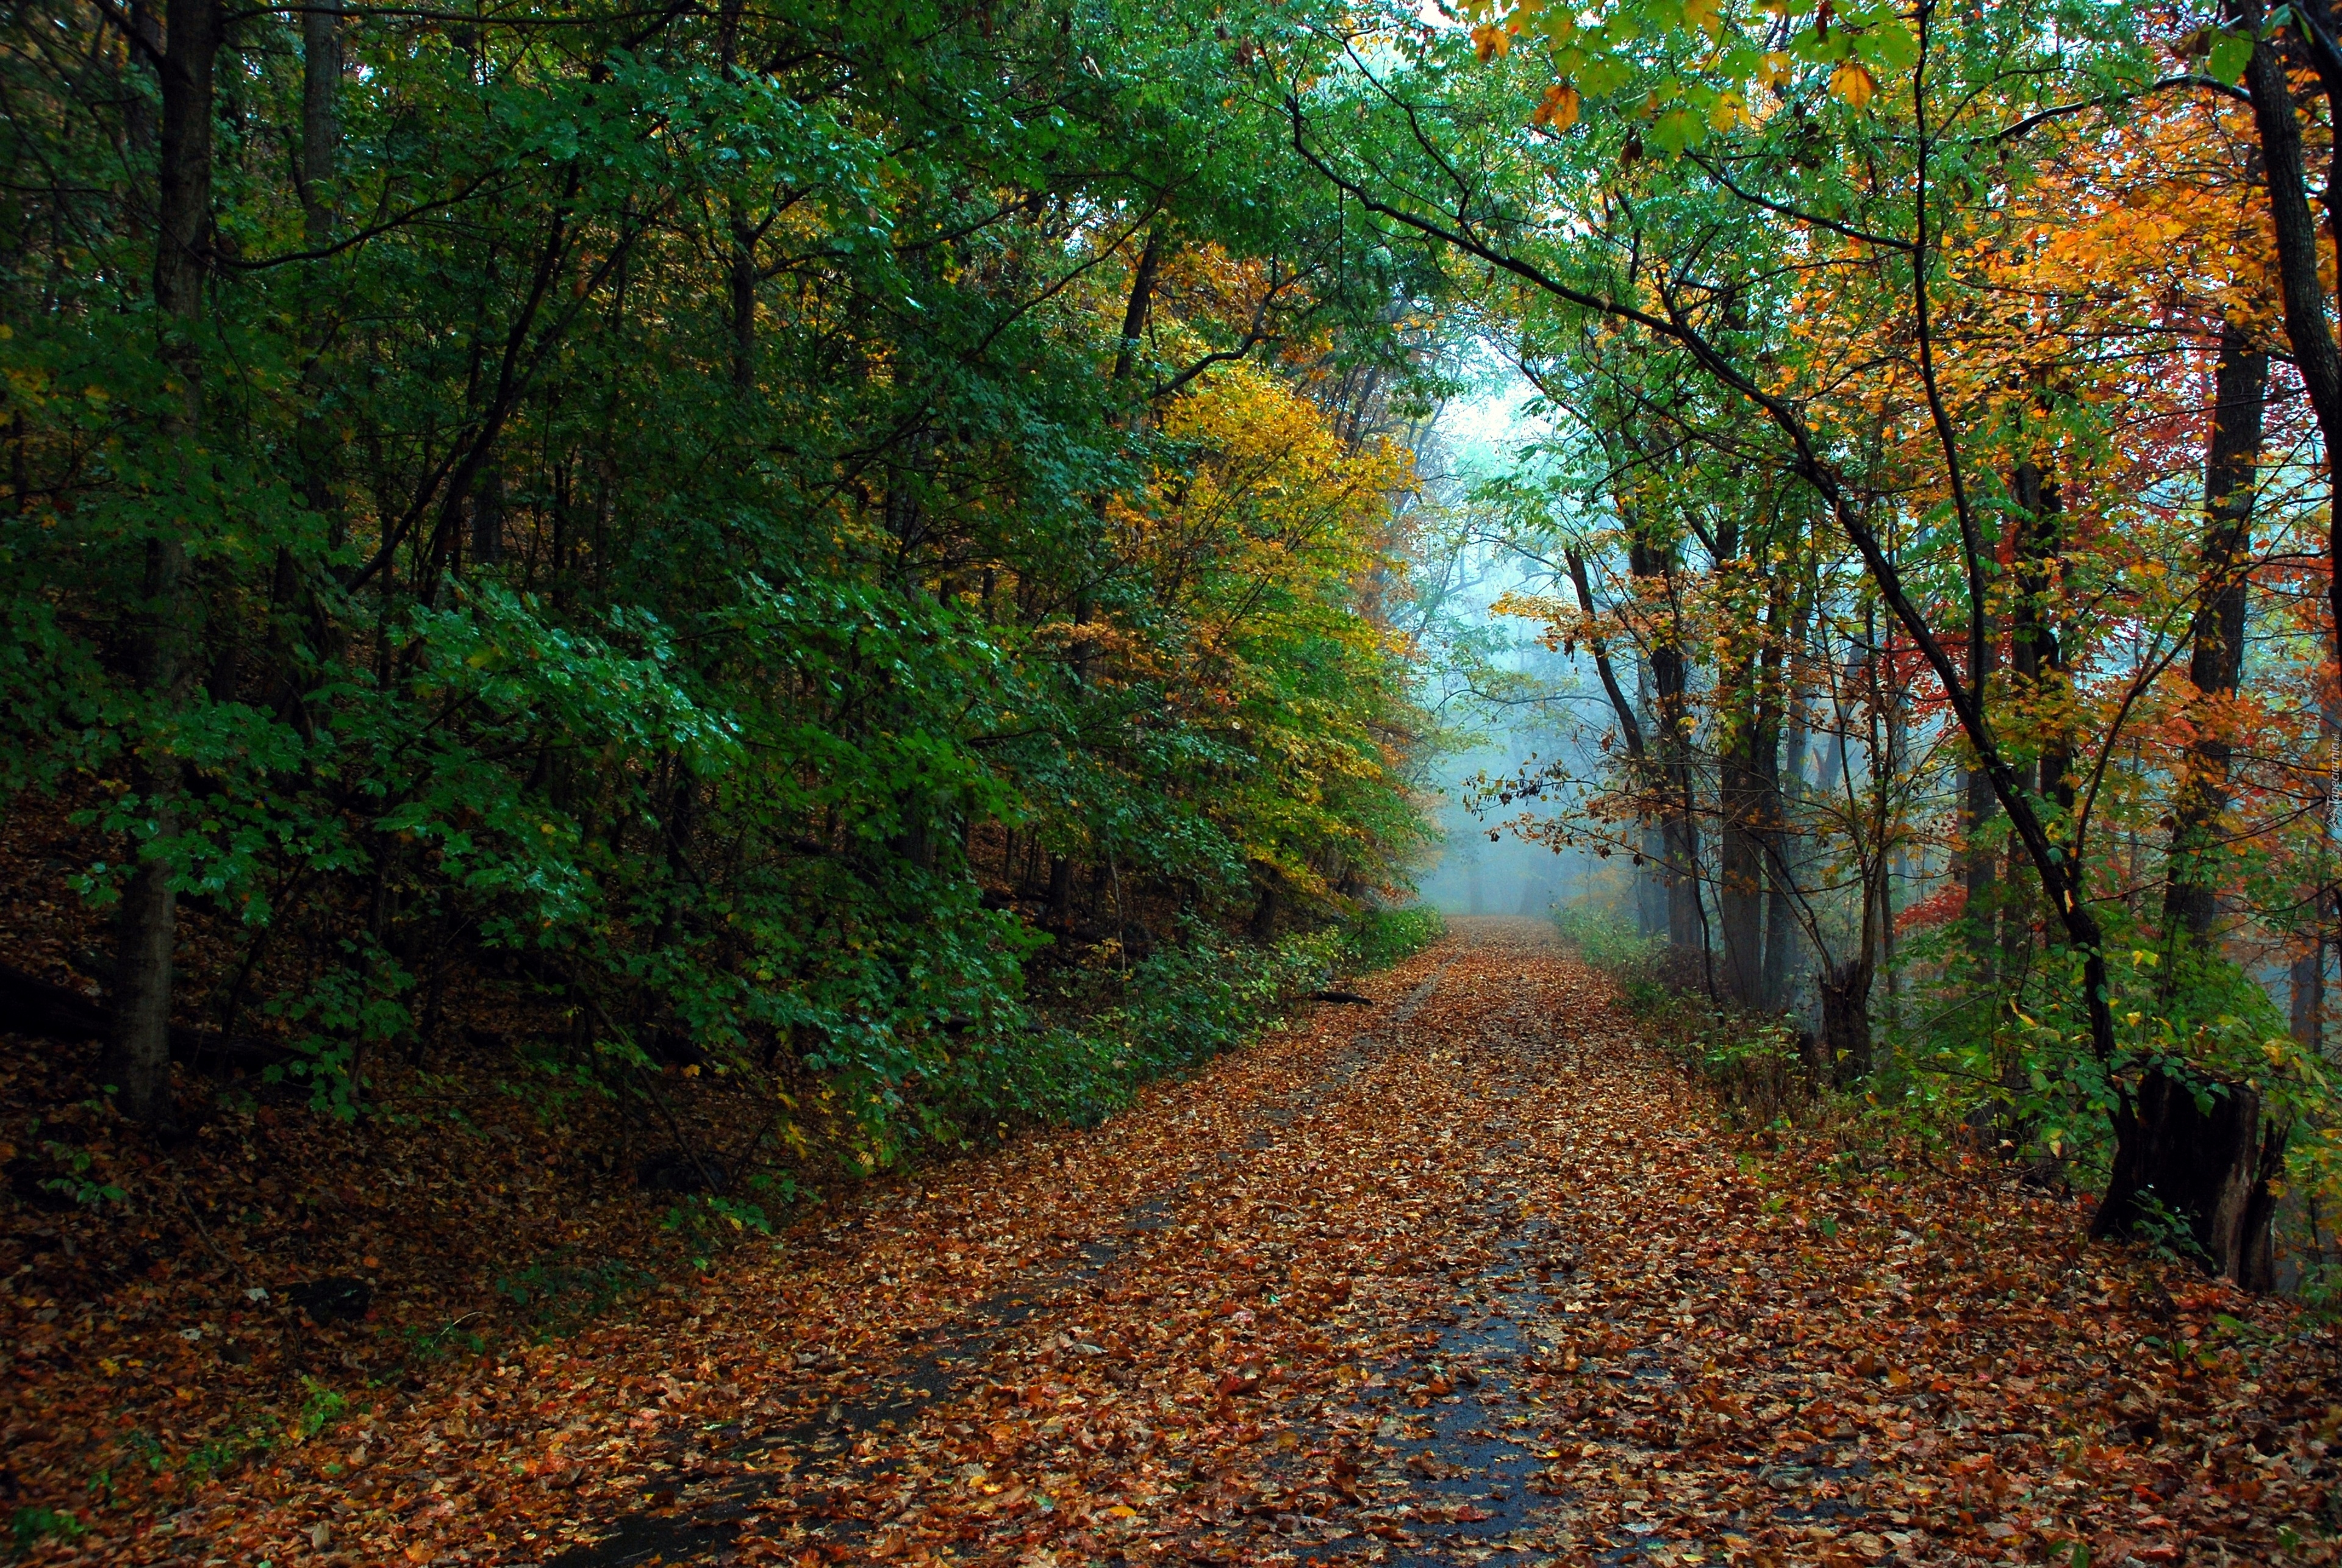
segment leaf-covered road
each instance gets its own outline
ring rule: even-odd
[[[1528,922],[1484,921],[1364,986],[1372,1008],[1333,1006],[1092,1132],[1055,1134],[876,1196],[764,1263],[726,1267],[701,1290],[503,1364],[487,1364],[331,1438],[339,1452],[259,1486],[210,1538],[260,1555],[375,1562],[1530,1563],[2068,1561],[2080,1540],[2096,1563],[2325,1561],[2334,1358],[2322,1333],[2266,1356],[2292,1321],[2120,1255],[2080,1247],[2078,1209],[2019,1189],[2004,1174],[1726,1137],[1704,1094],[1635,1037],[1599,982]]]

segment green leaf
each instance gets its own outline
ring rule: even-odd
[[[2250,35],[2240,31],[2222,32],[2212,45],[2207,62],[2207,74],[2223,82],[2234,83],[2240,80],[2249,61],[2254,45]]]
[[[1894,17],[1855,36],[1854,48],[1860,56],[1887,72],[1907,71],[1917,60],[1917,44],[1913,31],[1898,18]]]
[[[1704,118],[1692,109],[1678,105],[1661,114],[1653,125],[1649,139],[1656,146],[1667,153],[1679,153],[1700,143],[1706,135],[1707,127]]]

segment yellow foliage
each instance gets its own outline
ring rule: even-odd
[[[1129,556],[1147,564],[1163,614],[1180,627],[1180,635],[1147,639],[1149,671],[1198,728],[1218,727],[1254,755],[1258,784],[1222,816],[1251,858],[1275,865],[1302,892],[1322,892],[1320,874],[1295,846],[1346,834],[1338,805],[1350,791],[1392,789],[1397,756],[1381,738],[1404,700],[1403,644],[1376,614],[1377,584],[1395,576],[1395,500],[1413,485],[1412,454],[1387,440],[1346,443],[1323,408],[1272,372],[1247,365],[1226,367],[1167,411],[1164,428],[1184,457],[1159,468],[1145,504],[1117,510]]]
[[[1532,124],[1565,131],[1576,124],[1579,116],[1580,96],[1576,89],[1566,83],[1558,83],[1548,88],[1532,117]]]
[[[1850,58],[1840,63],[1833,72],[1830,83],[1831,91],[1857,109],[1864,108],[1876,94],[1877,85],[1867,67]]]

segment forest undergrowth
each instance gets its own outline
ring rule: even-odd
[[[983,1154],[872,1183],[763,1242],[531,1324],[510,1316],[375,1387],[324,1375],[367,1325],[300,1330],[313,1394],[303,1410],[272,1413],[268,1447],[155,1489],[125,1422],[112,1436],[125,1507],[73,1503],[87,1532],[25,1540],[35,1560],[412,1563],[829,1562],[1095,1563],[2317,1563],[2335,1560],[2336,1350],[2329,1327],[2130,1245],[2088,1244],[2084,1211],[1997,1163],[1784,1128],[1732,1133],[1720,1098],[1640,1035],[1615,985],[1562,949],[1544,923],[1486,921],[1358,985],[1370,1005],[1325,1004],[1094,1127],[1044,1130]],[[165,1408],[227,1349],[161,1278],[115,1298],[171,1355],[102,1386],[149,1386]],[[50,1320],[53,1391],[106,1366],[85,1314]],[[321,1204],[310,1245],[359,1242],[362,1193]],[[19,1403],[9,1444],[22,1457],[37,1412]],[[52,1467],[36,1495],[63,1511]]]

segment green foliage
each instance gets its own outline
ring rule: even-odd
[[[12,1518],[12,1534],[15,1551],[21,1554],[46,1539],[71,1543],[87,1533],[87,1528],[73,1513],[35,1506],[26,1506],[16,1509]]]
[[[1091,1126],[1127,1103],[1139,1085],[1152,1079],[1183,1073],[1249,1039],[1283,1003],[1326,974],[1334,948],[1326,935],[1292,938],[1270,950],[1204,940],[1170,947],[1126,971],[1105,971],[1086,977],[1075,999],[1078,1020],[999,1038],[966,1063],[956,1084],[959,1122],[974,1127],[1021,1121]]]
[[[770,1237],[773,1229],[763,1209],[757,1204],[716,1194],[694,1193],[670,1208],[661,1226],[682,1243],[694,1268],[705,1271],[717,1255],[752,1233]]]
[[[2297,1297],[2315,1320],[2326,1323],[2342,1321],[2342,1263],[2322,1258],[2305,1268],[2297,1288]]]
[[[2107,905],[2109,995],[2117,1027],[2117,1053],[2104,1062],[2093,1053],[2079,984],[2080,963],[2070,949],[2052,944],[2026,950],[2023,968],[2009,973],[2010,951],[1997,942],[1979,952],[1973,922],[1953,922],[1916,936],[1903,950],[1916,985],[1910,1026],[1893,1032],[1873,1093],[1881,1101],[1941,1124],[1989,1122],[2024,1155],[2067,1160],[2093,1178],[2112,1156],[2107,1120],[2126,1087],[2153,1070],[2191,1084],[2202,1104],[2233,1083],[2257,1085],[2278,1116],[2312,1109],[2322,1094],[2317,1064],[2305,1060],[2267,990],[2225,955],[2179,951],[2126,920],[2120,905]],[[2163,1242],[2150,1216],[2142,1235],[2155,1245]]]
[[[211,1438],[191,1448],[180,1461],[180,1468],[201,1484],[230,1473],[248,1459],[265,1453],[275,1446],[270,1435],[257,1431]]]
[[[457,1355],[479,1355],[486,1350],[486,1337],[467,1324],[477,1313],[467,1313],[431,1330],[408,1325],[400,1331],[405,1343],[405,1359],[409,1365],[420,1367]]]
[[[1387,309],[1422,262],[1366,244],[1287,147],[1278,84],[1340,58],[1326,5],[1026,5],[904,20],[818,4],[737,15],[525,5],[472,21],[420,13],[344,28],[331,168],[304,172],[304,34],[287,15],[238,21],[221,56],[201,315],[164,327],[155,305],[155,83],[99,45],[94,13],[45,1],[6,23],[0,291],[13,496],[0,526],[0,789],[70,813],[95,850],[71,875],[93,905],[117,902],[139,865],[159,863],[237,977],[217,987],[285,1048],[266,1075],[345,1120],[366,1111],[385,1064],[445,1046],[438,997],[475,982],[539,1021],[515,1047],[527,1093],[647,1101],[652,1069],[680,1054],[766,1094],[818,1076],[881,1160],[993,1110],[1097,1101],[1083,1027],[1036,1023],[1034,972],[1088,969],[1126,917],[1186,933],[1206,1009],[1242,1011],[1207,970],[1265,890],[1320,921],[1397,884],[1425,827],[1409,794],[1416,724],[1380,570],[1409,481],[1404,452],[1372,436],[1421,404],[1420,357]],[[1070,866],[1084,910],[1062,921],[1036,897],[1027,866]],[[158,625],[184,634],[179,679],[140,675]],[[1188,1062],[1230,1027],[1210,1021],[1146,1052]],[[154,603],[149,564],[184,553],[185,586]],[[107,87],[93,95],[74,60],[104,56]],[[1134,999],[1190,962],[1163,955]],[[1139,1006],[1075,989],[1075,1010]]]
[[[1784,1020],[1723,1009],[1711,1010],[1697,1034],[1682,1044],[1680,1053],[1697,1073],[1717,1087],[1726,1102],[1760,1124],[1792,1115],[1813,1098],[1813,1086],[1797,1029]]]
[[[1561,935],[1584,960],[1614,979],[1629,1011],[1656,1026],[1686,1004],[1666,974],[1667,942],[1664,936],[1643,936],[1625,915],[1606,904],[1579,904],[1557,906],[1552,914]]]
[[[581,1263],[558,1257],[535,1263],[494,1282],[496,1293],[508,1301],[525,1316],[540,1340],[563,1337],[609,1313],[632,1296],[656,1284],[656,1276],[627,1260],[610,1258]]]
[[[42,1139],[41,1145],[59,1174],[40,1180],[41,1189],[58,1194],[80,1207],[94,1209],[109,1203],[126,1203],[126,1193],[115,1183],[92,1179],[94,1158],[86,1149],[54,1139]]]
[[[296,1428],[304,1438],[315,1438],[341,1418],[348,1408],[347,1397],[305,1373],[301,1380],[305,1396],[296,1422]]]
[[[1366,972],[1388,967],[1433,944],[1446,933],[1444,920],[1437,909],[1426,904],[1396,909],[1376,909],[1364,912],[1344,926],[1339,968],[1350,972]]]
[[[1032,1032],[1006,1034],[963,1064],[945,1100],[955,1124],[975,1136],[986,1128],[1028,1122],[1092,1125],[1127,1104],[1139,1086],[1152,1079],[1182,1074],[1253,1039],[1296,998],[1325,986],[1337,974],[1386,966],[1436,941],[1444,929],[1436,910],[1370,911],[1317,932],[1292,935],[1269,948],[1210,941],[1200,933],[1125,970],[1098,971],[1086,977],[1076,997],[1079,1020]]]
[[[1562,937],[1585,962],[1622,980],[1653,976],[1666,949],[1666,937],[1641,935],[1631,920],[1615,909],[1605,905],[1582,903],[1556,906],[1552,916]]]

